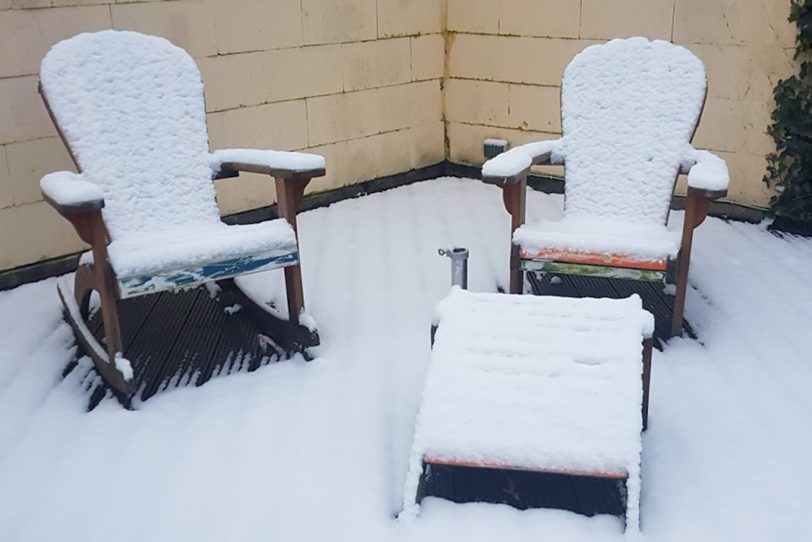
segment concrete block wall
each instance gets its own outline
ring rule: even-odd
[[[774,105],[772,92],[776,82],[797,70],[792,60],[795,26],[787,21],[789,1],[781,0],[447,0],[448,66],[444,97],[450,160],[478,166],[483,161],[482,142],[487,136],[508,139],[513,145],[536,139],[556,138],[560,133],[560,82],[565,65],[584,47],[613,38],[639,35],[668,40],[687,47],[705,62],[709,81],[708,98],[693,144],[714,151],[727,160],[731,175],[730,201],[756,206],[766,206],[771,195],[762,181],[766,166],[765,157],[774,147],[766,131]],[[543,167],[540,171],[561,176],[562,167]],[[684,178],[677,189],[683,190]]]
[[[323,190],[438,163],[445,158],[441,81],[444,74],[444,3],[436,0],[151,0],[136,2],[116,0],[0,0],[0,271],[83,249],[83,245],[67,223],[43,202],[37,183],[43,174],[73,166],[36,92],[40,61],[52,44],[77,33],[111,28],[134,30],[166,37],[195,57],[204,79],[211,148],[248,147],[313,151],[327,157],[328,176],[311,182],[309,191]],[[251,174],[217,182],[219,204],[224,214],[260,207],[275,202],[273,183],[267,177]]]
[[[81,250],[82,246],[71,227],[42,201],[37,182],[46,172],[73,167],[36,93],[38,63],[53,43],[80,32],[109,28],[130,29],[163,36],[189,51],[199,64],[205,84],[211,148],[240,146],[314,151],[326,156],[329,176],[312,182],[310,191],[328,189],[436,163],[446,158],[459,163],[477,165],[482,163],[482,141],[487,137],[503,137],[515,145],[529,140],[557,137],[560,132],[559,86],[564,67],[585,46],[616,37],[639,35],[670,40],[694,51],[706,64],[709,80],[708,101],[694,142],[726,158],[733,177],[729,200],[762,207],[770,197],[761,180],[772,144],[765,132],[773,106],[772,89],[777,81],[793,72],[794,26],[787,22],[789,0],[114,0],[0,0],[0,271]],[[261,176],[248,175],[218,182],[218,198],[224,214],[265,206],[275,200],[273,183]],[[545,172],[561,175],[561,168],[543,168]]]

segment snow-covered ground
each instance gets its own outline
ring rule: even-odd
[[[471,248],[470,289],[490,292],[507,282],[508,221],[498,190],[475,181],[437,179],[303,213],[300,224],[307,303],[320,326],[322,341],[314,361],[293,360],[214,380],[200,388],[183,388],[159,394],[131,413],[110,399],[88,414],[78,369],[62,380],[59,374],[74,352],[70,328],[62,321],[53,279],[0,293],[0,538],[4,540],[255,540],[350,541],[515,540],[622,541],[622,523],[615,517],[586,518],[568,512],[547,510],[519,511],[496,504],[455,504],[427,498],[417,520],[397,522],[413,427],[429,352],[429,328],[434,304],[448,292],[450,264],[435,251],[456,244]],[[674,339],[654,359],[649,427],[643,439],[641,524],[644,538],[653,541],[795,541],[812,539],[812,334],[811,240],[775,238],[762,227],[710,219],[699,229],[695,241],[687,316],[701,340]],[[562,198],[533,192],[528,207],[530,218],[559,216]],[[249,281],[260,290],[278,277],[260,274]]]

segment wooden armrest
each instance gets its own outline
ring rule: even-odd
[[[705,199],[710,200],[716,200],[727,196],[727,189],[715,190],[700,188],[689,186],[688,189],[688,196],[694,195],[696,197]]]
[[[245,149],[224,149],[215,151],[212,155],[215,178],[235,177],[242,171],[269,175],[278,178],[303,180],[325,175],[326,171],[323,157],[313,154],[294,152]]]
[[[97,185],[83,180],[80,174],[67,171],[61,171],[46,175],[41,179],[40,184],[44,199],[62,215],[66,216],[97,211],[101,210],[105,204],[101,190]]]
[[[489,184],[504,186],[517,183],[528,176],[532,166],[553,163],[553,156],[560,146],[560,140],[546,140],[518,146],[487,161],[482,167],[482,181]]]
[[[686,154],[686,158],[680,169],[688,173],[688,180],[689,193],[693,189],[697,197],[703,197],[709,199],[717,199],[726,195],[729,184],[729,172],[725,161],[721,158],[708,151],[695,149],[691,146]]]
[[[300,170],[294,169],[276,168],[265,165],[240,162],[222,162],[221,169],[215,178],[226,178],[239,176],[239,172],[249,172],[269,175],[276,178],[291,179],[310,179],[316,177],[324,176],[326,173],[326,168],[308,169]]]
[[[685,217],[683,225],[683,235],[696,228],[703,223],[708,214],[710,201],[726,196],[727,190],[714,190],[698,188],[688,186],[685,210]],[[683,243],[686,241],[683,236]]]

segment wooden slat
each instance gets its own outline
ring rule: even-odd
[[[136,381],[143,390],[141,394],[142,400],[148,399],[158,390],[163,376],[164,366],[168,360],[168,355],[174,344],[188,317],[189,312],[200,292],[199,290],[161,294],[156,306],[125,354],[133,366]]]
[[[568,510],[588,516],[599,514],[625,515],[626,483],[617,479],[549,473],[462,466],[431,465],[430,474],[426,471],[421,479],[422,496],[435,496],[459,503],[472,502],[484,502],[506,504],[522,510],[532,508],[550,508]]]
[[[261,331],[250,314],[245,309],[229,315],[223,310],[237,301],[233,292],[223,291],[215,300],[204,287],[178,293],[166,292],[126,299],[119,302],[120,322],[125,356],[132,363],[136,388],[141,391],[141,400],[146,400],[155,394],[174,386],[202,385],[214,376],[244,370],[254,371],[265,361],[282,359],[286,353],[269,345],[261,346],[259,338]],[[84,382],[89,400],[88,408],[93,408],[106,396],[108,389],[92,368]],[[100,311],[92,316],[89,325],[99,340],[103,337]],[[73,363],[66,367],[65,375],[77,364]]]
[[[640,295],[644,308],[653,314],[655,318],[655,337],[658,345],[670,338],[671,313],[673,304],[673,297],[663,292],[661,284],[619,279],[611,279],[596,277],[587,277],[575,275],[559,275],[560,283],[552,285],[548,283],[536,273],[528,272],[528,280],[530,284],[532,293],[536,295],[550,295],[566,297],[597,297],[624,298],[634,293]],[[689,323],[684,321],[685,335],[696,338]]]

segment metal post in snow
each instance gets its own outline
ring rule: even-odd
[[[451,279],[452,285],[460,286],[463,290],[468,288],[468,261],[469,253],[468,249],[460,247],[456,247],[448,249],[438,249],[439,255],[449,257],[451,261]]]

